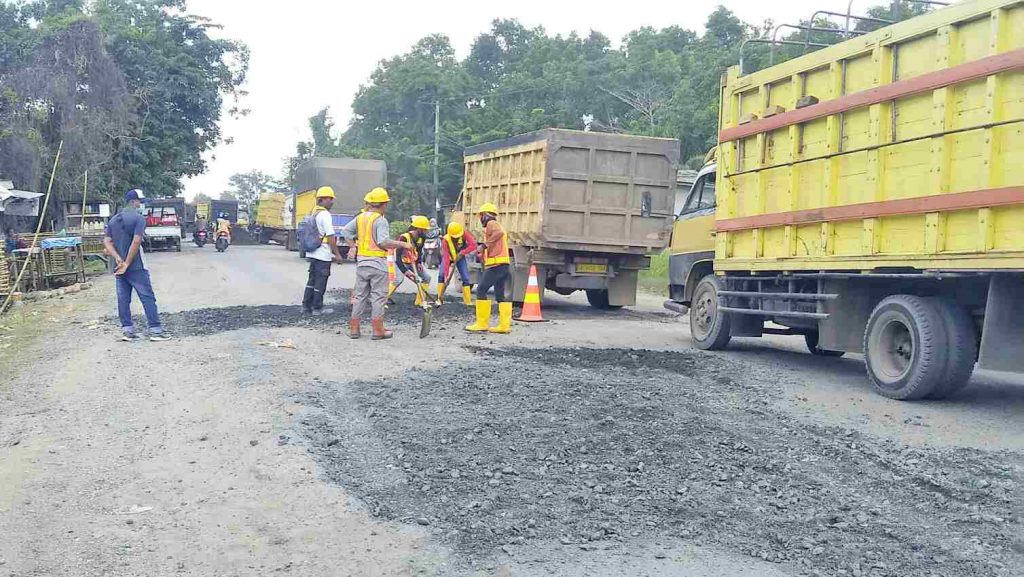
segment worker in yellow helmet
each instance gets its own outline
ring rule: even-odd
[[[466,331],[505,334],[511,331],[512,309],[511,295],[506,292],[506,286],[510,278],[510,255],[506,232],[497,219],[497,207],[492,203],[483,203],[478,212],[480,222],[484,229],[484,236],[479,242],[478,253],[484,268],[484,273],[477,287],[476,322],[466,327]],[[494,288],[495,299],[498,303],[499,323],[496,327],[490,327],[491,305],[486,296],[491,288]]]
[[[306,217],[300,225],[301,229],[298,233],[299,239],[309,263],[308,278],[302,303],[303,311],[308,314],[317,315],[333,313],[333,309],[324,309],[323,301],[331,271],[332,262],[341,264],[342,260],[339,250],[330,209],[333,205],[335,194],[330,186],[319,187],[315,194],[316,204],[311,214]]]
[[[416,295],[415,306],[423,305],[423,296],[429,289],[429,278],[422,260],[422,249],[426,232],[430,230],[429,220],[424,216],[414,215],[411,219],[410,225],[407,231],[399,236],[399,240],[411,245],[411,249],[396,251],[395,262],[400,272],[414,283],[420,285]]]
[[[411,249],[412,246],[404,242],[391,240],[389,223],[384,216],[387,210],[390,199],[386,189],[378,187],[369,192],[364,198],[367,209],[342,228],[342,234],[351,247],[355,242],[357,264],[356,281],[353,291],[354,295],[349,334],[350,338],[361,338],[361,319],[368,303],[371,309],[372,340],[388,339],[392,337],[392,332],[384,328],[384,312],[388,289],[388,279],[387,250],[392,249]]]
[[[450,223],[447,228],[447,234],[442,237],[441,244],[442,260],[438,272],[437,304],[441,306],[445,289],[445,283],[448,278],[450,267],[455,267],[459,274],[462,284],[463,301],[466,306],[472,306],[471,284],[466,258],[477,251],[477,243],[472,234],[465,230],[461,223]]]

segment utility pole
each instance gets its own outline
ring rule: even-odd
[[[439,99],[435,99],[434,147],[433,166],[433,184],[434,202],[435,218],[440,218],[439,189],[439,177],[438,173],[439,165],[439,137],[440,125],[439,116],[440,112]]]

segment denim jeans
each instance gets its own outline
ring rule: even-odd
[[[151,334],[162,334],[163,332],[155,296],[152,286],[149,271],[141,267],[137,269],[127,271],[122,275],[115,277],[118,309],[118,314],[123,332],[128,333],[134,333],[133,321],[131,314],[131,298],[133,289],[142,303],[149,329]]]
[[[469,285],[470,283],[469,271],[466,257],[457,261],[456,268],[463,285]],[[438,270],[438,282],[444,282],[449,271],[450,263],[445,258]]]

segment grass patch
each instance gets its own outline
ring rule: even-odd
[[[6,313],[0,315],[0,374],[12,375],[21,367],[25,357],[34,342],[48,331],[59,325],[75,307],[72,303],[59,301],[46,301],[11,306]]]
[[[640,271],[639,276],[639,289],[647,293],[662,296],[668,296],[668,286],[669,252],[667,251],[651,256],[651,266],[649,270]]]

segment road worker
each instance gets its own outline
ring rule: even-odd
[[[410,245],[410,249],[396,250],[395,261],[401,273],[418,286],[415,302],[416,307],[423,304],[423,296],[429,289],[429,278],[422,260],[422,248],[425,236],[430,227],[428,217],[416,215],[412,217],[410,226],[407,231],[399,236],[399,240]]]
[[[448,277],[450,267],[454,266],[458,272],[462,285],[463,302],[467,306],[472,306],[471,285],[466,257],[476,252],[477,244],[472,234],[464,230],[463,224],[455,223],[448,224],[447,233],[441,240],[441,265],[438,269],[437,305],[441,305],[445,288],[445,282]]]
[[[361,319],[368,303],[371,308],[372,340],[390,339],[393,333],[384,328],[384,312],[388,289],[388,277],[387,250],[392,249],[413,250],[412,244],[390,239],[389,224],[385,217],[390,199],[386,189],[379,187],[370,191],[364,198],[367,209],[342,228],[342,234],[349,246],[355,246],[357,250],[351,252],[356,255],[357,263],[356,279],[349,334],[350,338],[361,338]]]
[[[488,332],[502,334],[511,333],[512,307],[511,294],[506,293],[506,286],[510,278],[510,255],[506,232],[497,219],[497,207],[492,203],[484,203],[477,212],[480,222],[484,229],[484,236],[479,242],[478,253],[484,268],[484,273],[477,287],[476,322],[466,327],[467,332]],[[499,324],[495,327],[490,327],[491,304],[486,296],[492,287],[498,304]]]
[[[307,284],[305,285],[302,303],[304,313],[316,316],[334,313],[333,309],[324,307],[324,298],[333,263],[341,263],[342,259],[334,231],[332,217],[330,211],[335,199],[335,192],[330,186],[318,187],[315,196],[316,204],[312,213],[318,234],[323,238],[320,246],[314,250],[306,253],[306,257],[309,262]]]

